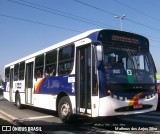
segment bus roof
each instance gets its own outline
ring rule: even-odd
[[[51,50],[61,47],[65,45],[70,44],[77,41],[85,38],[89,38],[93,41],[103,41],[103,38],[101,39],[100,36],[101,34],[99,33],[106,33],[104,32],[106,31],[108,33],[116,32],[117,33],[129,34],[140,37],[147,39],[148,38],[146,38],[142,36],[137,34],[131,33],[125,31],[121,31],[108,29],[95,29],[93,30],[87,31],[78,35],[68,39],[56,44],[52,45],[51,46],[41,50],[25,57],[13,62],[6,65],[4,66],[7,67],[8,67],[16,64],[20,62],[28,60],[35,57],[36,56]],[[105,34],[103,35],[105,36],[102,36],[106,38]]]
[[[96,29],[88,31],[87,31],[78,35],[63,41],[56,44],[50,46],[46,48],[34,53],[20,59],[16,61],[10,63],[4,66],[7,67],[17,64],[15,63],[18,63],[23,61],[27,61],[25,60],[30,59],[36,56],[51,50],[54,49],[58,48],[59,47],[63,47],[61,46],[66,45],[74,42],[87,37],[88,36],[93,33],[96,32],[100,31],[102,29]]]

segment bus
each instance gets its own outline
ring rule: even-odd
[[[65,123],[72,121],[74,115],[85,115],[91,117],[96,117],[113,116],[135,114],[148,112],[156,110],[158,99],[156,77],[156,70],[154,62],[149,49],[149,42],[147,38],[140,35],[128,32],[109,29],[94,29],[86,32],[39,51],[9,64],[5,65],[4,69],[5,73],[4,98],[15,103],[18,108],[22,108],[23,105],[27,105],[51,110],[58,111],[58,114],[61,120]]]

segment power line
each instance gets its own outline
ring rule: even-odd
[[[92,5],[86,3],[78,0],[74,0],[74,1],[84,5],[95,9],[105,13],[109,14],[113,16],[116,16],[117,14],[107,11]]]
[[[11,16],[3,14],[0,13],[0,17],[1,16],[13,19],[27,22],[41,25],[52,27],[65,30],[75,32],[81,32],[83,31],[79,31],[75,30],[62,27],[48,24],[43,23],[35,21],[25,19]],[[160,47],[158,46],[152,46],[151,44],[151,47]],[[152,41],[160,42],[160,41],[154,40]],[[152,40],[152,39],[151,38],[151,40]]]
[[[94,6],[86,3],[79,0],[74,0],[74,1],[89,7],[92,8],[93,8],[102,12],[106,13],[110,15],[115,16],[116,14],[102,9]],[[157,29],[153,27],[140,23],[130,19],[126,18],[125,17],[126,20],[131,22],[145,27],[159,32],[160,30],[160,29]],[[160,41],[151,39],[151,40],[156,42],[160,42]],[[158,37],[157,39],[159,39]]]
[[[80,18],[86,20],[93,21],[91,22],[99,23],[103,25],[107,25],[105,24],[100,22],[90,19],[78,16],[73,14],[58,10],[56,10],[52,8],[47,7],[42,5],[31,2],[30,2],[23,0],[18,0],[20,1],[28,3],[32,5],[34,5],[47,9],[51,10],[65,14],[70,15],[74,17]],[[79,2],[88,6],[90,5],[88,4],[87,4],[78,0],[77,1]],[[101,11],[103,11],[101,9],[94,6],[92,6],[92,7]],[[106,12],[112,15],[116,15],[110,12]],[[112,27],[115,27],[113,26],[109,25]],[[131,21],[133,20],[128,20]],[[144,26],[146,27],[145,24]],[[133,23],[135,23],[134,21]],[[158,37],[157,39],[159,39]]]
[[[156,31],[158,31],[159,33],[160,29],[155,28],[141,23],[139,22],[137,22],[133,20],[126,18],[124,19],[127,20],[131,22],[142,26],[153,30]]]
[[[53,9],[43,6],[41,6],[41,5],[29,2],[26,3],[29,3],[30,5],[23,3],[18,2],[13,0],[8,0],[9,2],[13,2],[13,3],[25,6],[36,9],[41,11],[46,12],[53,14],[55,14],[59,16],[60,16],[74,20],[79,21],[81,22],[90,24],[102,27],[102,25],[99,24],[99,22],[96,22],[92,20],[87,19],[82,17],[76,16],[72,14],[70,14],[57,10]],[[103,22],[103,26],[105,25],[106,27],[107,25],[108,24],[104,24]],[[22,0],[21,1],[25,2],[27,1]],[[42,7],[46,9],[39,8]],[[38,6],[39,7],[34,7],[36,6],[34,5]],[[88,20],[90,21],[85,21]],[[109,26],[110,26],[112,25],[108,25]],[[33,4],[34,6],[32,6]],[[96,23],[93,23],[94,22]]]
[[[98,21],[96,20],[91,19],[79,16],[66,12],[58,10],[48,7],[35,3],[26,1],[24,0],[18,0],[20,1],[31,4],[32,5],[33,5],[44,8],[50,10],[54,11],[68,15],[78,18],[82,18],[81,19],[90,21],[91,22],[89,23],[94,22],[98,24],[101,24],[105,26],[115,27]],[[116,26],[116,28],[117,28],[117,27]]]
[[[55,9],[44,6],[34,3],[25,1],[26,0],[20,0],[20,1],[28,3],[30,4],[32,4],[30,5],[26,5],[26,4],[18,2],[12,0],[8,0],[8,1],[18,4],[33,8],[43,11],[47,12],[57,14],[58,11],[58,15],[67,17],[71,18],[70,17],[65,15],[59,14],[60,13],[61,13],[73,16],[79,18],[86,19],[90,21],[94,21],[83,17],[78,16],[68,13],[62,11],[56,10]],[[53,27],[55,27],[67,30],[76,32],[80,32],[80,31],[69,29],[61,27],[48,24],[40,23],[42,22],[37,22],[30,20],[28,20],[20,18],[10,16],[6,15],[5,16],[12,18],[21,20],[25,21],[39,24],[48,26]],[[79,2],[82,4],[84,4],[90,7],[97,9],[106,13],[109,13],[111,15],[115,15],[115,14],[110,12],[106,12],[106,11],[101,9],[94,6],[90,6],[90,5],[85,3],[78,0],[73,0]],[[137,23],[136,22],[129,19],[126,19],[133,22],[133,23]],[[32,6],[31,5],[34,5],[39,6],[37,7]],[[48,9],[48,10],[47,10],[41,9],[43,8]],[[155,40],[153,41],[160,42],[156,40]],[[142,25],[146,27],[148,26],[144,25]],[[97,22],[95,23],[100,23],[101,22]],[[56,11],[56,13],[55,12],[51,12],[54,11]],[[72,19],[76,19],[74,18],[72,17]],[[77,21],[81,21],[83,20],[79,20]],[[90,23],[88,24],[92,24],[94,23]],[[40,7],[43,7],[41,8],[37,8]],[[50,10],[53,10],[51,11],[47,11]],[[95,24],[97,25],[99,24]]]
[[[139,34],[149,39],[150,40],[154,41],[155,42],[159,42],[160,44],[160,38],[155,37],[147,34]],[[133,31],[129,31],[127,32],[134,33]]]
[[[145,13],[146,12],[143,12],[132,7],[127,5],[127,4],[124,3],[119,1],[120,0],[114,0],[115,2],[119,4],[132,10],[141,14],[150,18],[159,22],[160,22],[160,19],[157,18]]]
[[[90,5],[86,3],[79,0],[72,0],[74,1],[84,5],[95,9],[101,11],[110,15],[112,15],[116,16],[117,14],[104,10],[100,8],[96,7],[92,5]],[[134,23],[138,24],[147,28],[149,28],[156,31],[160,31],[160,29],[157,29],[146,25],[141,23],[139,23],[130,19],[126,18],[125,17],[126,20],[131,22]],[[159,39],[160,39],[160,38],[156,38]],[[115,1],[116,1],[117,0],[115,0]]]
[[[160,41],[159,40],[151,39],[152,38],[148,39],[151,40],[155,42],[159,42],[160,44]]]
[[[70,29],[62,27],[49,24],[39,22],[25,19],[11,16],[0,13],[0,17],[1,16],[9,18],[23,21],[37,24],[47,26],[56,28],[70,31],[75,32],[82,32],[77,30],[71,29]]]
[[[159,46],[152,46],[154,45],[150,46],[151,47],[155,47],[153,48],[157,47],[155,48],[160,48]]]
[[[56,10],[52,8],[51,8],[41,5],[31,2],[28,2],[24,0],[20,0],[20,1],[30,4],[30,5],[29,5],[15,1],[11,0],[7,0],[16,4],[18,4],[32,8],[46,12],[58,15],[64,17],[66,17],[70,19],[76,20],[82,22],[83,22],[94,25],[99,26],[106,25],[106,24],[93,20],[86,18],[75,15],[69,13],[63,12],[65,11]],[[80,1],[78,0],[73,0],[87,6],[91,7],[104,12],[107,13],[109,13],[111,15],[117,15],[113,13],[112,13],[96,7]],[[154,30],[159,31],[158,29],[150,27],[150,26],[145,25],[126,18],[126,20],[131,21],[129,22],[135,23],[141,25],[143,25],[145,27],[150,28]],[[83,19],[84,20],[80,20],[79,18]],[[113,27],[115,26],[107,25]],[[31,6],[33,5],[34,5],[35,6]],[[37,6],[39,7],[34,7]],[[38,8],[41,7],[43,8]],[[44,8],[46,9],[41,9]],[[52,10],[50,11],[47,10]],[[90,21],[92,22],[87,22]],[[85,20],[89,20],[87,21]],[[71,16],[68,16],[69,15]],[[96,23],[93,23],[94,22]],[[100,25],[101,24],[103,25]]]
[[[91,8],[93,8],[102,12],[106,13],[110,15],[115,16],[116,14],[102,9],[94,6],[86,3],[78,0],[73,0],[76,2],[82,4]],[[158,31],[159,33],[160,29],[155,28],[141,23],[139,22],[137,22],[133,20],[126,18],[127,21],[134,23],[138,25],[140,25],[147,28],[152,30],[157,31]]]

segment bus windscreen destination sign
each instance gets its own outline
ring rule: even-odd
[[[138,50],[144,50],[148,51],[149,49],[149,42],[147,38],[140,35],[138,35],[136,34],[123,31],[111,30],[103,30],[99,32],[97,39],[98,40],[102,42],[104,42],[102,43],[106,45],[104,46],[117,46],[123,48],[121,47],[126,48],[130,48]]]
[[[115,41],[124,43],[128,43],[137,44],[137,45],[140,44],[140,40],[138,39],[127,37],[116,35],[112,35],[112,41]]]

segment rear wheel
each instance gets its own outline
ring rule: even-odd
[[[68,96],[65,96],[61,98],[58,104],[58,114],[60,118],[63,122],[64,123],[71,123],[72,121],[71,117],[72,119],[72,108],[70,100]]]
[[[22,107],[21,100],[19,92],[18,94],[17,92],[15,100],[16,105],[20,110]]]

